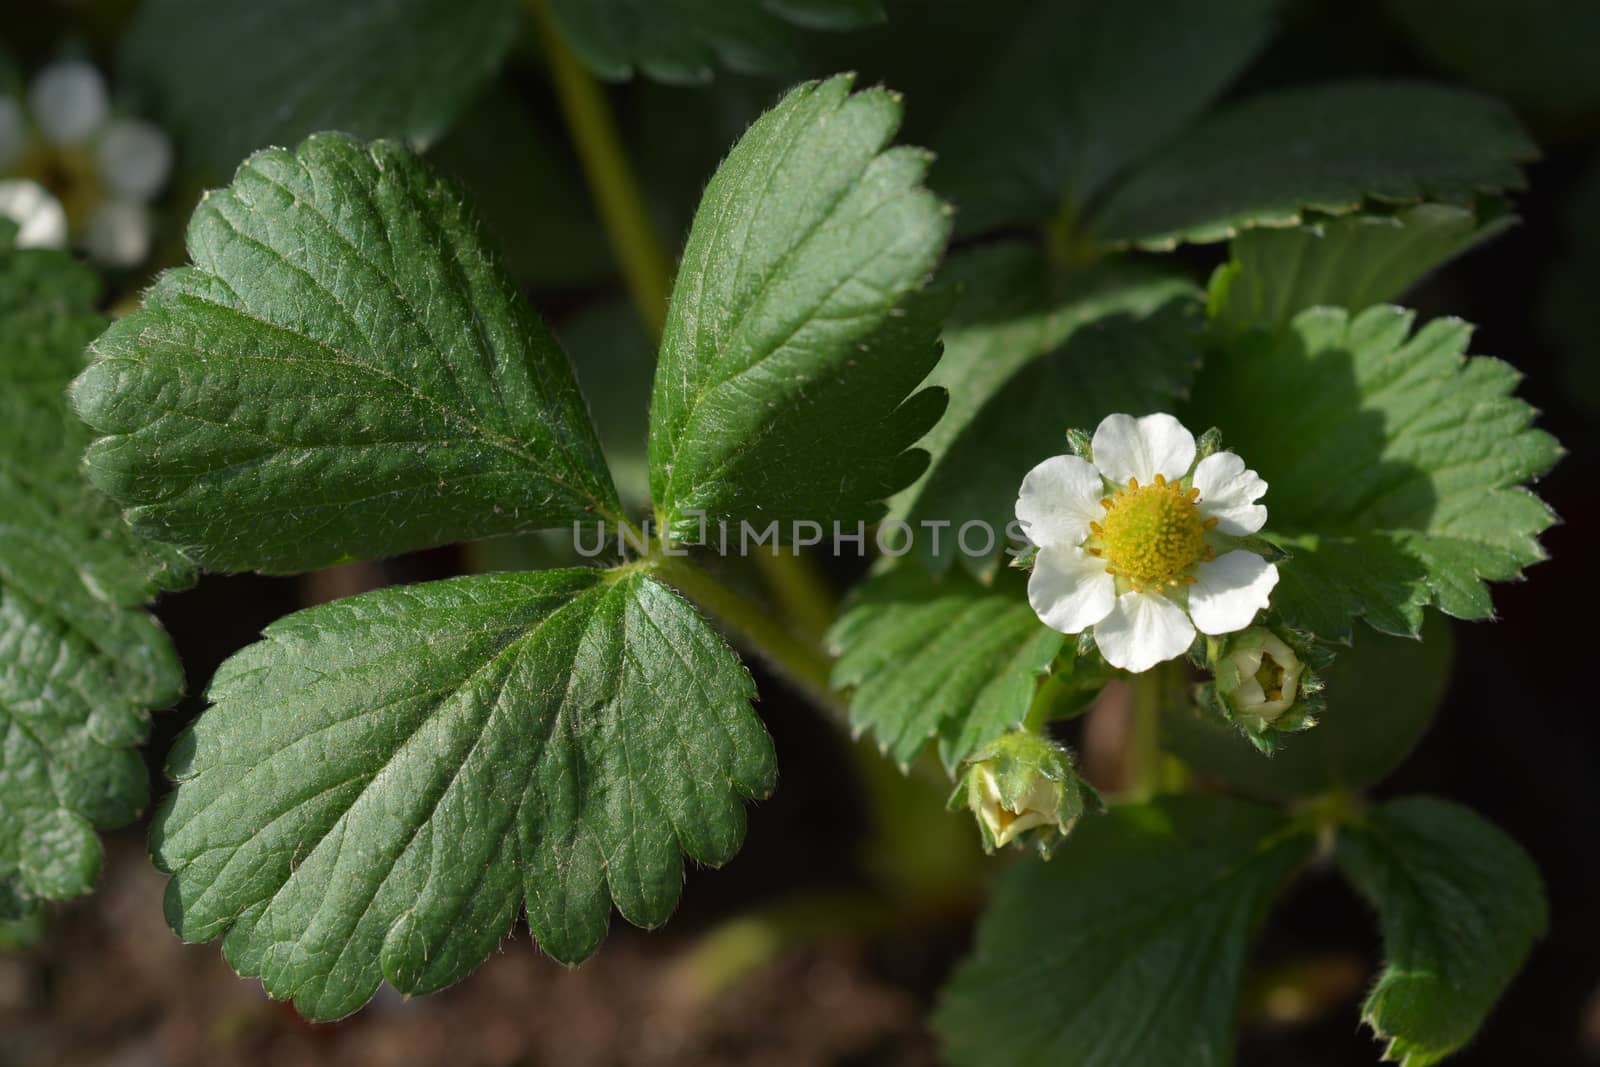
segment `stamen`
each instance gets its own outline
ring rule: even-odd
[[[1201,559],[1207,562],[1212,561],[1216,558],[1214,548],[1210,545],[1205,545]]]
[[[1200,492],[1197,487],[1191,487],[1185,495],[1189,501],[1193,502],[1199,500]]]
[[[1103,551],[1098,548],[1087,548],[1086,553],[1094,557],[1100,557],[1103,555]]]
[[[1140,487],[1136,477],[1131,476],[1128,480],[1128,487],[1130,491],[1135,491]]]
[[[1158,487],[1165,487],[1167,483],[1165,476],[1159,472],[1154,475],[1154,484]]]
[[[1191,575],[1184,575],[1181,580],[1183,584],[1188,585],[1196,584],[1197,578]]]
[[[1202,524],[1203,528],[1209,530],[1215,528],[1219,522],[1219,517],[1212,516],[1204,520]]]
[[[1113,507],[1113,501],[1110,497],[1100,499],[1100,503],[1103,508],[1109,512]]]
[[[1091,521],[1089,525],[1091,532],[1097,536],[1103,534],[1103,527],[1097,522]]]

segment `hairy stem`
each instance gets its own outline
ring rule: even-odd
[[[669,296],[671,272],[670,260],[650,218],[637,177],[624,152],[616,124],[603,91],[563,40],[547,0],[527,0],[568,128],[581,161],[592,194],[631,297],[651,336],[659,342],[663,331]]]
[[[1159,668],[1135,676],[1132,680],[1131,732],[1129,742],[1129,781],[1131,798],[1137,801],[1147,800],[1159,790],[1161,783],[1160,715],[1165,693],[1166,672]]]

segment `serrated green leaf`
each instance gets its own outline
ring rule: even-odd
[[[1340,829],[1337,856],[1340,868],[1379,912],[1387,961],[1382,975],[1363,1006],[1363,1020],[1388,1044],[1385,1057],[1409,1067],[1425,1067],[1440,1062],[1473,1038],[1547,926],[1546,904],[1539,872],[1515,841],[1470,811],[1435,798],[1413,797],[1384,804],[1359,823]]]
[[[1600,68],[1594,63],[1593,42],[1600,38],[1600,7],[1585,0],[1528,0],[1510,5],[1500,0],[1389,0],[1387,7],[1404,29],[1439,66],[1483,89],[1560,115],[1600,108]]]
[[[223,936],[228,962],[313,1019],[334,1019],[360,1008],[383,979],[404,993],[425,993],[457,981],[481,962],[509,932],[524,900],[534,936],[547,953],[571,963],[590,955],[604,936],[612,901],[629,922],[650,927],[666,921],[681,894],[682,850],[701,863],[719,865],[734,855],[745,831],[741,799],[770,792],[776,772],[770,742],[749,705],[754,686],[737,658],[689,605],[642,572],[582,569],[480,576],[388,589],[302,611],[268,627],[264,639],[225,662],[210,686],[213,705],[175,745],[169,769],[179,784],[154,821],[151,851],[172,875],[166,900],[169,922],[188,941]]]
[[[701,84],[711,81],[718,65],[740,73],[753,74],[796,67],[805,55],[803,29],[847,30],[880,22],[885,18],[879,0],[550,0],[551,10],[563,37],[590,69],[609,80],[629,80],[637,70],[650,78],[673,84]]]
[[[147,801],[146,770],[137,749],[147,732],[147,709],[171,703],[182,689],[183,673],[161,626],[140,608],[159,591],[187,583],[191,570],[175,554],[141,542],[119,521],[115,507],[86,485],[78,461],[89,435],[68,409],[65,387],[82,366],[82,349],[106,321],[92,306],[98,285],[94,275],[62,253],[10,249],[10,235],[0,235],[0,918],[24,918],[42,901],[88,893],[99,870],[100,847],[93,830],[131,822]]]
[[[231,186],[204,199],[188,226],[191,266],[164,274],[139,310],[116,322],[91,348],[97,359],[74,386],[83,419],[103,434],[86,459],[95,484],[125,505],[136,530],[181,546],[210,569],[297,572],[355,556],[380,556],[458,540],[558,526],[621,511],[569,363],[502,269],[456,189],[433,174],[414,154],[387,141],[364,145],[341,135],[319,135],[291,151],[263,151],[243,165]]]
[[[1191,795],[1114,808],[1103,817],[1085,819],[1046,862],[1019,862],[1002,876],[978,931],[975,957],[961,966],[946,986],[934,1022],[954,1067],[1120,1067],[1131,1065],[1231,1063],[1240,974],[1251,933],[1290,871],[1312,851],[1310,837],[1285,833],[1288,819],[1277,811],[1218,797]]]
[[[941,573],[958,556],[971,572],[987,578],[998,566],[1021,480],[1036,462],[1066,451],[1068,428],[1092,429],[1107,413],[1171,409],[1187,390],[1201,357],[1200,309],[1195,288],[1186,280],[1135,265],[1111,262],[1083,270],[1059,271],[1033,246],[1001,243],[952,258],[944,275],[964,293],[945,332],[945,355],[927,382],[946,389],[951,398],[944,417],[918,444],[932,456],[928,473],[892,501],[890,516],[914,523],[948,521],[937,548],[927,534],[916,538],[914,553],[928,566]],[[997,546],[985,554],[962,553],[956,538],[962,524],[984,521],[995,531]]]
[[[1367,213],[1316,220],[1290,229],[1262,228],[1249,230],[1233,239],[1229,260],[1212,275],[1208,299],[1211,318],[1237,328],[1281,329],[1297,312],[1320,305],[1355,311],[1396,299],[1430,271],[1514,225],[1515,218],[1494,206],[1481,212],[1470,207],[1442,204],[1421,204],[1390,213]]]
[[[1430,200],[1466,204],[1478,196],[1522,187],[1521,167],[1538,153],[1509,111],[1496,101],[1468,92],[1409,82],[1350,82],[1278,91],[1246,100],[1216,114],[1149,158],[1093,212],[1088,229],[1100,240],[1166,250],[1183,241],[1219,241],[1255,226],[1284,226],[1299,223],[1307,211],[1342,215],[1371,202],[1402,203]]]
[[[1254,334],[1234,341],[1210,356],[1196,383],[1188,424],[1220,426],[1224,441],[1267,480],[1268,534],[1293,557],[1283,562],[1271,603],[1289,625],[1335,641],[1347,638],[1357,615],[1382,632],[1415,634],[1428,604],[1462,619],[1492,616],[1488,582],[1514,579],[1544,555],[1536,537],[1554,521],[1552,513],[1522,486],[1547,470],[1562,453],[1554,438],[1531,427],[1535,411],[1512,394],[1519,375],[1502,361],[1484,357],[1464,358],[1472,328],[1457,319],[1434,320],[1413,333],[1412,313],[1380,305],[1354,315],[1327,307],[1303,312],[1279,335]]]
[[[954,106],[933,146],[940,157],[933,184],[958,207],[958,231],[967,235],[1010,223],[1036,223],[1064,206],[1081,213],[1113,177],[1200,114],[1267,42],[1280,0],[1250,0],[1217,6],[1200,20],[1183,0],[1123,0],[1115,5],[1088,0],[1061,0],[1012,7],[1004,17],[985,5],[973,5],[972,20],[1009,19],[1006,44],[991,51],[979,73],[964,74],[963,81],[974,88]]]
[[[950,772],[978,747],[1021,724],[1040,680],[1064,645],[1065,636],[1043,626],[1028,604],[1019,574],[1004,573],[988,588],[959,572],[938,580],[917,566],[901,565],[875,576],[858,587],[844,613],[828,634],[827,643],[838,657],[831,676],[834,688],[853,688],[849,713],[855,730],[871,729],[883,750],[904,767],[911,763],[929,739],[938,737],[941,760]]]
[[[883,513],[880,502],[918,476],[927,457],[910,448],[940,414],[944,397],[932,389],[910,395],[938,359],[938,333],[946,299],[923,288],[942,253],[949,229],[949,211],[921,185],[929,157],[916,148],[885,148],[900,123],[899,98],[883,89],[851,93],[848,76],[800,86],[752,126],[723,163],[706,190],[678,274],[655,378],[649,443],[652,493],[662,529],[687,542],[699,535],[691,509],[728,520],[869,522]]]
[[[131,82],[149,94],[168,123],[180,134],[187,153],[216,176],[228,174],[249,152],[271,145],[293,144],[316,130],[338,129],[363,138],[391,137],[425,145],[441,134],[495,73],[518,35],[519,13],[515,0],[387,0],[383,3],[328,4],[325,0],[255,0],[249,3],[218,3],[213,0],[144,0],[122,44],[120,68]]]
[[[1202,715],[1193,705],[1169,706],[1163,719],[1162,746],[1177,756],[1201,779],[1263,800],[1294,801],[1336,790],[1359,791],[1380,783],[1403,763],[1429,728],[1447,693],[1455,645],[1450,622],[1431,615],[1423,626],[1421,640],[1365,633],[1319,673],[1324,681],[1326,705],[1312,729],[1279,738],[1276,753],[1263,755],[1239,730]]]

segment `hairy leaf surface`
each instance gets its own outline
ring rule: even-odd
[[[0,234],[0,918],[24,917],[41,901],[88,893],[99,870],[100,846],[93,830],[131,822],[147,801],[146,770],[137,749],[147,733],[147,709],[172,703],[182,690],[183,674],[167,636],[141,606],[159,592],[186,584],[192,571],[176,554],[138,540],[120,521],[116,508],[85,482],[78,462],[90,435],[67,407],[66,386],[82,366],[82,349],[105,324],[94,308],[95,276],[62,253],[11,249],[11,234]]]
[[[1326,307],[1304,311],[1279,335],[1254,334],[1237,340],[1209,357],[1195,388],[1190,425],[1219,425],[1226,443],[1267,480],[1268,534],[1293,556],[1282,563],[1272,603],[1289,624],[1329,639],[1345,639],[1357,615],[1384,633],[1415,634],[1427,604],[1461,618],[1487,618],[1493,610],[1487,582],[1513,579],[1544,556],[1536,537],[1554,521],[1553,514],[1523,486],[1548,469],[1562,453],[1554,438],[1531,427],[1535,410],[1511,395],[1519,375],[1506,363],[1486,357],[1465,358],[1471,327],[1456,319],[1438,319],[1413,332],[1413,314],[1379,305],[1356,314]]]
[[[348,558],[380,556],[469,538],[532,530],[617,513],[620,507],[569,363],[502,268],[458,192],[409,151],[386,141],[365,145],[340,135],[319,135],[296,149],[260,152],[241,167],[232,185],[205,198],[188,226],[188,249],[194,265],[167,273],[146,296],[143,308],[117,321],[92,347],[96,360],[75,385],[77,410],[104,437],[88,452],[95,484],[125,505],[136,530],[181,546],[211,569],[296,572]]]
[[[1339,866],[1376,908],[1382,925],[1386,959],[1384,972],[1363,1006],[1363,1018],[1388,1045],[1385,1058],[1409,1067],[1430,1067],[1469,1042],[1528,956],[1534,941],[1546,931],[1547,911],[1540,876],[1525,852],[1500,830],[1464,808],[1432,798],[1414,797],[1386,803],[1359,825],[1341,830],[1338,843]]]
[[[1066,636],[1042,625],[1028,603],[1016,573],[1001,574],[993,587],[986,587],[959,571],[940,579],[915,566],[900,565],[859,585],[843,615],[828,634],[828,643],[838,657],[831,677],[835,688],[854,688],[850,706],[852,726],[873,731],[882,749],[903,766],[910,765],[930,738],[938,737],[941,759],[950,771],[978,747],[1022,723],[1038,683],[1062,647]]]
[[[698,862],[719,865],[734,855],[745,831],[741,797],[765,796],[776,776],[771,744],[750,706],[754,685],[735,656],[689,605],[642,572],[581,569],[480,576],[382,590],[303,611],[268,627],[264,639],[225,662],[210,686],[213,705],[175,746],[170,768],[178,787],[158,815],[152,836],[155,861],[174,875],[167,890],[168,921],[188,941],[223,936],[228,961],[313,1019],[334,1019],[360,1008],[384,978],[403,993],[429,992],[462,978],[502,942],[524,904],[537,943],[560,961],[582,961],[603,939],[613,902],[628,921],[647,927],[664,923],[678,900],[684,873],[680,849]]]
[[[939,416],[943,394],[928,389],[907,398],[939,358],[938,333],[946,299],[923,289],[944,248],[950,225],[948,210],[921,185],[929,157],[917,148],[886,148],[900,122],[899,98],[883,89],[851,93],[848,76],[798,87],[751,127],[713,177],[697,213],[676,282],[655,378],[649,443],[652,493],[663,527],[685,542],[698,537],[697,509],[714,519],[871,521],[883,513],[882,501],[917,476],[927,457],[910,448]]]
[[[1251,933],[1291,870],[1309,854],[1314,842],[1306,835],[1286,834],[1287,818],[1277,811],[1219,797],[1188,795],[1114,808],[1104,816],[1084,819],[1048,861],[1021,861],[1003,874],[979,928],[975,956],[960,967],[945,988],[934,1022],[955,1067],[1120,1067],[1131,1064],[1218,1064],[1231,1062],[1240,975]]]

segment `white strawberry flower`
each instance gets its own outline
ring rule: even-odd
[[[1196,438],[1174,416],[1113,414],[1102,421],[1090,441],[1093,463],[1072,455],[1053,456],[1033,468],[1023,481],[1014,513],[1038,551],[1028,586],[1029,602],[1046,626],[1071,635],[1093,628],[1095,644],[1110,665],[1137,673],[1184,654],[1199,631],[1213,636],[1245,629],[1265,606],[1279,576],[1275,565],[1235,541],[1262,529],[1268,513],[1258,502],[1268,485],[1235,454],[1221,450],[1198,461]]]
[[[139,119],[114,116],[103,77],[93,65],[80,60],[62,60],[43,68],[29,85],[25,103],[14,96],[0,95],[0,215],[18,224],[17,244],[21,247],[81,247],[95,261],[107,267],[133,267],[148,257],[154,231],[149,206],[165,185],[174,159],[171,141],[159,127]]]

